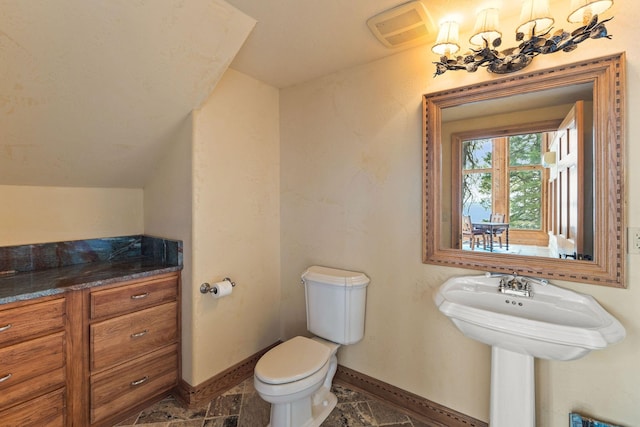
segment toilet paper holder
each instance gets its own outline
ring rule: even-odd
[[[203,294],[211,293],[215,293],[216,289],[212,287],[209,283],[203,283],[200,287],[200,292]],[[230,279],[229,277],[225,277],[222,281],[226,281],[230,283],[232,287],[236,286],[235,282]]]

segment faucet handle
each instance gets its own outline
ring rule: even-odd
[[[505,279],[511,282],[517,279],[519,281],[525,281],[529,283],[534,283],[542,286],[546,286],[550,282],[546,279],[536,278],[534,277],[517,275],[519,274],[515,271],[512,273],[499,273],[485,272],[485,277],[500,277],[501,279],[500,283],[502,284],[503,280]]]
[[[545,286],[549,284],[549,281],[546,279],[541,279],[532,277],[524,276],[520,276],[522,277],[525,279],[526,279],[527,284],[530,286],[531,283],[534,283],[543,286]]]

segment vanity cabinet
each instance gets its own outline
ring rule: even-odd
[[[180,341],[179,276],[177,272],[164,275],[110,285],[85,289],[86,314],[85,321],[87,337],[86,344],[89,411],[88,417],[90,425],[113,425],[115,421],[165,394],[178,384],[180,364]]]
[[[3,426],[64,426],[66,422],[66,330],[66,298],[53,298],[45,297],[25,302],[18,302],[0,306],[0,419]]]
[[[93,239],[0,247],[0,427],[46,426],[57,427],[110,427],[166,396],[178,383],[181,369],[180,274],[182,267],[182,242],[145,235],[132,235]]]

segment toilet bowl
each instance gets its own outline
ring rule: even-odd
[[[273,348],[263,355],[257,363],[254,372],[254,386],[260,397],[271,404],[271,412],[270,427],[318,427],[336,405],[338,399],[331,392],[331,384],[337,369],[337,349],[342,345],[354,344],[362,340],[364,333],[366,290],[370,279],[362,273],[320,266],[311,266],[302,275],[302,282],[305,287],[307,330],[315,336],[311,338],[297,336]]]
[[[297,336],[279,345],[267,352],[257,363],[254,376],[254,386],[260,397],[271,404],[270,427],[318,427],[337,404],[337,398],[330,391],[331,384],[337,368],[336,353],[339,345],[316,338]]]

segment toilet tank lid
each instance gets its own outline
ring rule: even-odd
[[[305,282],[310,281],[331,285],[347,287],[363,287],[369,284],[370,280],[364,273],[319,266],[311,266],[301,276]]]

